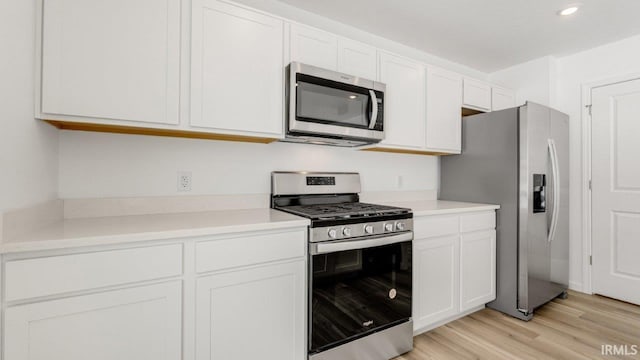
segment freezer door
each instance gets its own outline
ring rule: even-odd
[[[534,309],[561,294],[566,288],[552,281],[552,247],[557,253],[561,252],[550,236],[555,228],[556,234],[563,232],[559,225],[558,216],[553,222],[554,214],[559,214],[554,197],[560,192],[554,187],[557,178],[563,181],[562,177],[558,177],[559,162],[554,160],[558,158],[558,142],[552,139],[551,122],[552,110],[547,107],[530,102],[520,108],[519,119],[519,153],[519,205],[518,264],[518,310],[529,315]]]

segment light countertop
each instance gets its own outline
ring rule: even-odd
[[[0,253],[10,253],[59,249],[87,246],[105,245],[157,240],[224,234],[237,232],[256,231],[308,226],[311,222],[307,219],[270,209],[249,209],[245,210],[215,211],[146,215],[122,216],[74,219],[59,221],[35,231],[4,240],[0,247]]]
[[[495,210],[501,207],[498,205],[461,202],[438,200],[423,200],[419,201],[387,202],[382,202],[382,204],[400,207],[411,208],[413,212],[414,216],[418,216],[437,215],[470,212]]]
[[[69,219],[58,221],[37,230],[6,239],[0,245],[0,254],[48,250],[160,240],[224,234],[251,231],[256,231],[308,226],[311,222],[307,219],[271,209],[255,209],[176,213],[165,214],[118,216]],[[421,201],[377,202],[388,205],[411,208],[415,216],[435,215],[494,210],[499,208],[499,205],[482,204],[435,200],[419,200]]]

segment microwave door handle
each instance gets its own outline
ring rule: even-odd
[[[369,126],[369,129],[373,129],[375,126],[377,120],[378,114],[378,107],[377,98],[374,90],[369,90],[370,98],[372,104],[372,108]]]

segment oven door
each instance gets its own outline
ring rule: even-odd
[[[379,83],[298,63],[292,63],[290,75],[289,103],[289,133],[313,135],[325,135],[330,137],[364,139],[368,139],[373,142],[382,140],[384,136],[383,119],[384,85]]]
[[[411,317],[412,266],[411,261],[411,246],[412,232],[373,239],[354,241],[319,243],[311,244],[310,266],[309,347],[310,353],[317,353],[380,330],[408,321]]]

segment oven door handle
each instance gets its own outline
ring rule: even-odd
[[[318,243],[310,243],[310,254],[313,255],[330,253],[351,250],[370,248],[402,242],[411,241],[413,238],[413,232],[409,231],[403,233],[387,236],[365,239],[361,240],[333,241]]]

